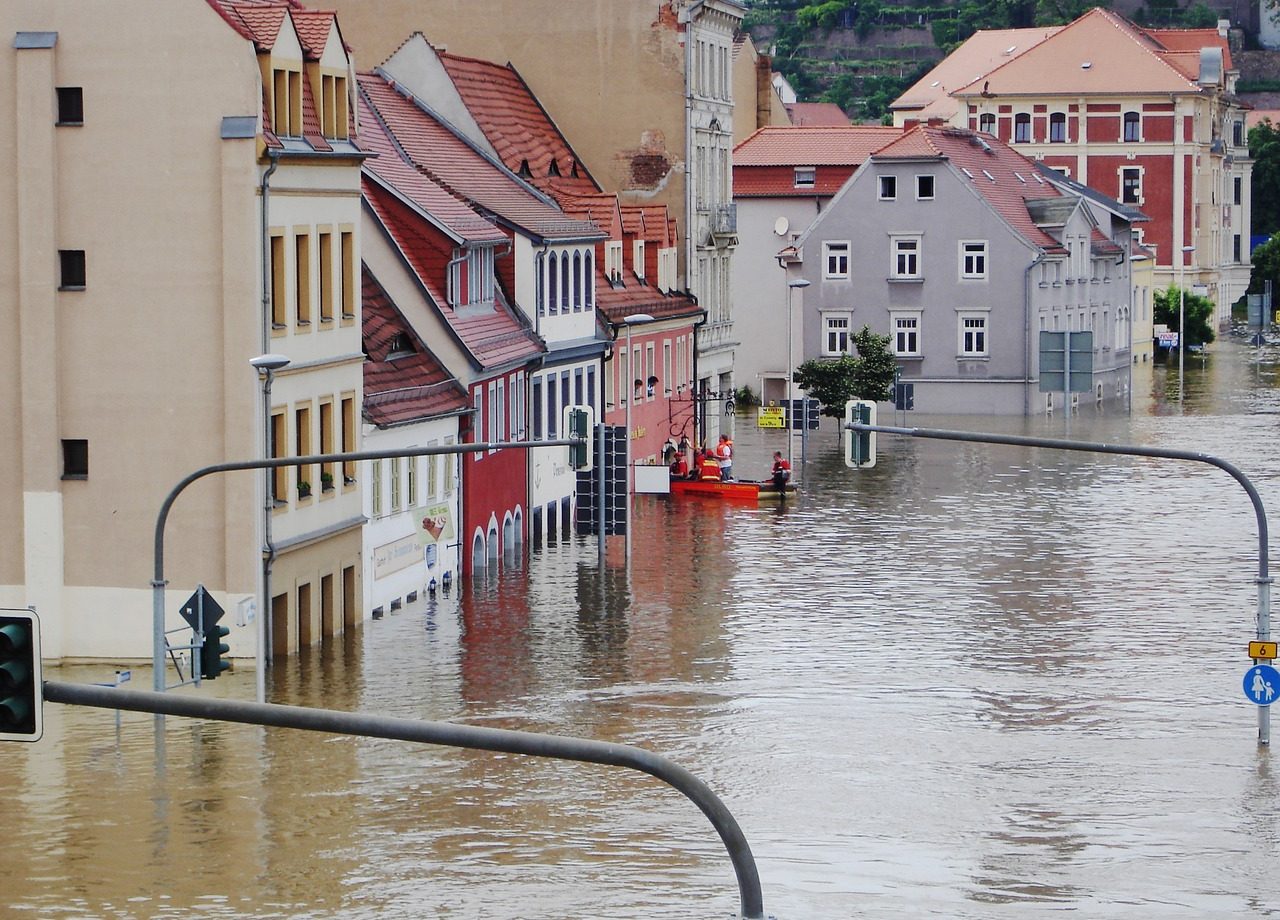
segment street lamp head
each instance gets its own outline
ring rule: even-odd
[[[261,372],[266,372],[277,371],[285,367],[291,363],[291,359],[284,355],[276,353],[267,353],[250,359],[249,363],[256,369]]]
[[[807,279],[799,278],[801,279],[794,279],[788,282],[789,288],[798,289],[804,288],[810,286],[811,282]]]

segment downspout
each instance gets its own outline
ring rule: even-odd
[[[1026,268],[1024,274],[1024,417],[1030,417],[1031,367],[1032,346],[1031,293],[1031,272],[1045,260],[1046,253],[1041,249],[1035,258]]]
[[[692,441],[695,448],[702,442],[700,436],[704,426],[700,423],[705,416],[705,402],[699,400],[700,389],[699,384],[697,339],[698,329],[708,322],[709,314],[704,308],[701,312],[701,317],[693,326],[692,346],[693,376],[691,383],[691,390],[693,429],[694,437]],[[696,297],[690,296],[697,303]]]
[[[272,486],[274,470],[264,470],[262,576],[262,608],[258,613],[258,638],[261,648],[261,665],[273,659],[270,641],[271,572],[276,554],[272,537],[272,520],[274,509]],[[270,180],[279,165],[278,153],[268,149],[270,164],[264,173],[260,185],[261,205],[260,226],[262,250],[262,306],[261,355],[269,352],[272,316],[270,267],[271,261],[269,226],[269,208]],[[263,376],[262,394],[264,443],[263,455],[268,457],[271,447],[271,392],[272,372],[268,369]],[[257,676],[260,702],[262,701],[265,676],[261,671]]]

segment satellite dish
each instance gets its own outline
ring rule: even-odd
[[[779,236],[784,236],[787,232],[789,228],[789,222],[786,217],[780,217],[775,221],[774,228],[774,233]]]

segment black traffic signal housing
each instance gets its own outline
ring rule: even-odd
[[[845,404],[845,466],[853,468],[865,468],[874,467],[876,462],[876,441],[875,432],[854,431],[846,426],[853,423],[876,425],[876,404],[868,401],[852,400]]]
[[[229,628],[216,624],[223,612],[219,606],[207,604],[204,608],[204,619],[202,625],[202,643],[200,651],[200,673],[203,680],[214,680],[224,671],[230,668],[230,662],[222,658],[230,652],[229,646],[222,641],[230,632]]]
[[[584,438],[586,443],[569,446],[569,466],[576,471],[590,471],[593,467],[594,439],[595,428],[593,407],[587,406],[565,406],[564,411],[564,419],[563,430],[568,438]]]
[[[39,620],[33,611],[0,611],[0,740],[38,742],[43,732],[43,698]]]

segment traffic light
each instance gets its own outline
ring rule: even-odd
[[[853,423],[876,425],[876,404],[872,402],[850,400],[845,405],[845,465],[852,468],[869,468],[874,466],[876,461],[876,437],[875,432],[854,431],[847,426]]]
[[[43,702],[39,622],[34,612],[26,611],[0,611],[0,740],[9,740],[34,742],[40,739],[43,730],[42,713]]]
[[[563,412],[563,429],[567,438],[584,438],[586,443],[569,446],[569,463],[572,470],[589,471],[593,468],[594,440],[594,409],[589,406],[565,406]]]
[[[229,628],[216,624],[224,612],[215,605],[206,605],[204,609],[204,619],[202,631],[203,638],[200,653],[201,678],[205,680],[213,680],[230,667],[230,663],[222,659],[230,650],[229,646],[221,640],[230,633]]]

